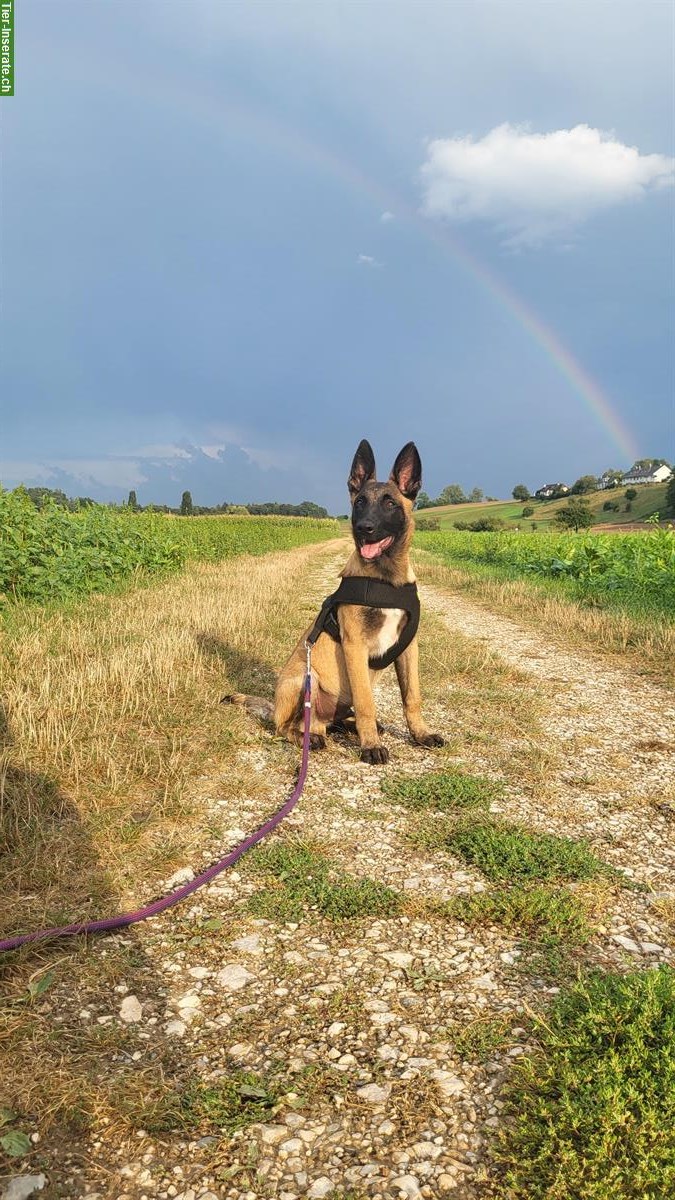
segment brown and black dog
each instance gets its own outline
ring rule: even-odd
[[[398,640],[409,618],[403,609],[366,607],[361,604],[339,604],[337,614],[340,636],[339,642],[323,631],[313,647],[312,666],[311,748],[323,749],[328,725],[338,725],[353,714],[360,743],[362,761],[378,764],[388,762],[388,751],[380,742],[372,686],[376,672],[368,662],[384,655]],[[355,548],[341,573],[343,578],[358,576],[379,580],[396,586],[415,582],[408,551],[414,530],[413,505],[421,484],[421,462],[415,445],[411,441],[398,454],[387,483],[377,483],[374,455],[369,443],[363,439],[355,454],[348,483],[352,506],[352,530]],[[305,641],[310,631],[304,633],[278,678],[273,706],[262,699],[235,694],[224,698],[227,702],[241,704],[264,718],[272,715],[277,731],[296,743],[302,743],[304,685],[306,666]],[[417,635],[394,661],[408,727],[414,741],[423,747],[443,746],[443,737],[429,731],[421,716]]]

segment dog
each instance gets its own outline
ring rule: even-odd
[[[420,608],[408,552],[414,531],[413,507],[422,482],[421,461],[414,442],[407,443],[397,456],[387,483],[377,482],[374,454],[368,441],[362,440],[354,456],[348,481],[352,509],[351,524],[354,549],[343,570],[341,588],[352,600],[355,594],[376,598],[355,603],[340,602],[340,590],[324,603],[322,614],[334,613],[332,631],[319,623],[304,633],[279,675],[273,704],[261,698],[236,694],[222,698],[224,702],[240,704],[262,718],[272,717],[278,734],[301,746],[303,737],[306,641],[314,639],[311,670],[312,688],[310,747],[314,750],[325,748],[327,728],[346,729],[353,717],[360,744],[360,760],[374,765],[388,762],[388,749],[381,743],[372,686],[377,672],[393,658],[408,727],[414,743],[424,747],[442,747],[445,739],[428,729],[422,717],[418,665],[417,622]],[[409,609],[393,607],[401,596]]]

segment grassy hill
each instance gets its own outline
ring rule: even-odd
[[[518,526],[529,531],[532,523],[536,522],[537,530],[547,531],[553,524],[558,510],[566,505],[566,499],[548,501],[495,501],[442,506],[421,510],[416,514],[418,518],[438,519],[442,529],[453,529],[456,521],[473,521],[486,516],[499,518],[512,527]],[[606,525],[624,525],[628,523],[643,522],[655,512],[666,515],[665,498],[667,483],[638,485],[637,496],[632,503],[632,511],[626,512],[625,487],[591,493],[586,498],[593,513],[595,523]],[[619,503],[619,512],[603,511],[603,504],[608,500]],[[527,517],[521,516],[525,506],[534,507],[534,515]]]

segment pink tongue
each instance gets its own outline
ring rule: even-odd
[[[379,556],[392,542],[394,538],[388,537],[376,543],[369,543],[363,544],[360,548],[361,556],[369,560],[372,560]]]

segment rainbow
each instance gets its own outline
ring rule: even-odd
[[[544,353],[629,465],[639,456],[639,448],[634,435],[598,384],[572,354],[555,332],[526,304],[506,282],[468,250],[461,241],[444,226],[425,218],[403,198],[393,194],[354,165],[268,113],[263,114],[251,108],[225,102],[191,88],[179,93],[152,83],[147,77],[141,82],[125,70],[129,91],[136,91],[146,101],[152,97],[161,108],[173,104],[178,112],[193,114],[197,120],[233,135],[264,143],[295,158],[311,168],[329,174],[350,191],[371,198],[381,211],[391,211],[396,218],[416,227],[424,237],[431,240],[465,270],[532,340]]]

